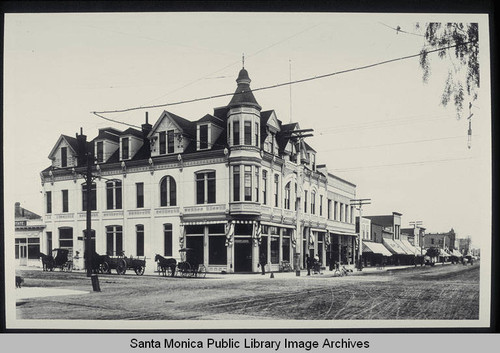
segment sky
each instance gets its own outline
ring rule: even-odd
[[[429,14],[241,13],[84,13],[78,14],[6,14],[5,19],[4,64],[4,177],[5,210],[11,210],[16,201],[33,212],[44,214],[39,172],[51,164],[48,155],[62,133],[74,137],[81,127],[90,140],[97,135],[98,129],[109,126],[125,130],[127,126],[97,118],[92,112],[156,105],[234,92],[243,54],[253,89],[359,67],[420,52],[425,41],[420,35],[400,33],[391,28],[398,27],[415,34],[415,22],[480,22],[481,89],[472,109],[472,149],[467,148],[468,111],[458,120],[454,108],[439,105],[448,69],[455,68],[449,58],[442,60],[431,54],[431,74],[427,83],[423,82],[418,57],[283,87],[253,92],[263,110],[274,110],[283,123],[298,122],[301,128],[314,128],[314,136],[306,140],[318,152],[317,163],[328,165],[328,171],[357,185],[357,198],[371,198],[371,204],[363,207],[363,215],[402,213],[402,227],[415,220],[421,220],[427,232],[448,232],[452,227],[460,238],[470,236],[475,245],[489,244],[491,232],[491,114],[490,110],[488,29],[486,15]],[[109,118],[135,125],[143,124],[146,110],[153,125],[164,109],[190,120],[196,120],[231,101],[229,96],[200,102],[103,115]]]

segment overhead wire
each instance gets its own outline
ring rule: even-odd
[[[306,78],[262,87],[254,89],[252,89],[252,92],[261,91],[295,84],[302,83],[347,73],[366,69],[412,58],[421,56],[423,53],[419,53],[386,60],[362,66],[357,67],[324,74]],[[226,93],[184,100],[175,102],[153,105],[127,108],[123,109],[96,111],[91,112],[95,115],[101,117],[97,114],[105,114],[120,113],[138,110],[158,108],[184,104],[230,96],[237,94],[244,94],[245,92],[238,93],[232,92],[230,93]],[[426,51],[427,54],[477,42],[478,40],[470,41]]]

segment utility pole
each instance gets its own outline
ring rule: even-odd
[[[286,133],[285,136],[298,142],[297,163],[297,185],[303,185],[303,181],[302,176],[303,176],[302,167],[301,148],[304,138],[312,136],[313,129],[302,129],[298,130],[293,130]],[[301,197],[295,194],[297,207],[296,214],[296,235],[297,242],[295,246],[294,262],[294,266],[296,271],[296,276],[300,276],[300,258],[302,242],[302,236],[303,230],[301,227]]]
[[[409,224],[414,226],[414,239],[417,239],[419,240],[417,241],[414,240],[414,244],[415,252],[416,252],[417,251],[416,247],[417,243],[419,243],[420,236],[419,238],[419,231],[418,234],[415,234],[417,229],[423,224],[423,222],[419,220],[415,220],[417,221],[413,221],[409,222]],[[415,258],[414,261],[415,267],[417,266],[417,262],[416,260],[417,254],[415,253]],[[421,257],[422,255],[422,246],[419,244],[420,246]]]
[[[86,182],[86,197],[87,201],[86,206],[86,233],[85,242],[86,264],[86,269],[87,277],[91,277],[92,273],[92,268],[93,252],[91,248],[91,207],[92,185],[92,171],[91,169],[92,157],[90,152],[86,151],[87,156],[86,163],[87,163],[86,170],[85,178]]]
[[[359,210],[359,220],[358,241],[358,245],[357,260],[358,270],[361,271],[362,269],[362,263],[361,259],[362,251],[362,240],[361,233],[362,211],[362,206],[365,205],[371,204],[371,199],[352,199],[350,200],[351,206],[353,206]]]

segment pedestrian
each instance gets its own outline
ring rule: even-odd
[[[310,254],[306,254],[306,262],[307,272],[307,276],[310,276],[311,269],[313,265],[313,259],[308,255]]]
[[[266,256],[264,252],[261,252],[259,259],[259,264],[261,268],[262,274],[263,275],[265,275],[265,268],[267,261]]]

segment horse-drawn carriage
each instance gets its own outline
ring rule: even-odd
[[[200,264],[191,248],[184,248],[179,250],[181,257],[182,261],[178,262],[172,258],[165,258],[162,256],[157,254],[155,257],[155,262],[157,262],[158,268],[158,273],[161,275],[174,277],[176,273],[183,277],[197,277],[204,278],[206,275],[206,267],[202,264]],[[192,252],[188,262],[187,257],[188,252]]]
[[[73,270],[73,262],[69,254],[69,250],[62,248],[57,248],[52,250],[52,255],[46,255],[42,253],[38,254],[42,261],[43,271],[52,271],[56,268],[59,268],[61,271],[70,272]]]
[[[94,272],[110,274],[111,270],[115,270],[117,274],[122,275],[126,273],[127,269],[132,269],[138,275],[143,275],[145,270],[146,264],[146,259],[137,257],[125,257],[122,252],[118,256],[100,255],[95,252],[92,261],[91,266]]]

